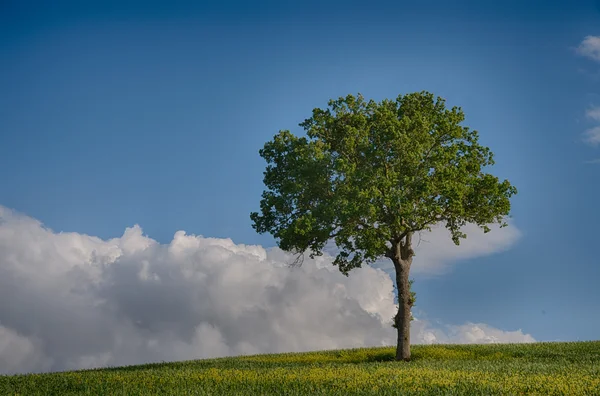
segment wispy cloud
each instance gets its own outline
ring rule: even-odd
[[[586,130],[583,135],[583,141],[588,144],[592,146],[597,146],[600,142],[600,126],[597,126]]]
[[[583,134],[582,140],[586,143],[592,146],[597,146],[600,142],[600,125],[596,125],[586,130]],[[600,123],[600,106],[591,106],[586,112],[586,117],[591,120],[595,122]]]
[[[600,158],[596,159],[590,160],[589,161],[585,161],[586,164],[600,164]]]
[[[600,145],[600,106],[591,106],[586,112],[586,117],[596,124],[585,130],[582,135],[582,141],[587,144],[594,147]],[[597,62],[600,62],[600,36],[593,36],[586,36],[576,49],[576,51],[579,55],[584,56]],[[587,162],[588,163],[596,163],[595,161]]]
[[[394,345],[396,336],[390,320],[396,312],[392,279],[383,271],[369,267],[357,269],[346,278],[331,263],[331,257],[306,258],[302,266],[293,270],[285,266],[294,258],[281,250],[237,244],[228,239],[207,238],[178,231],[170,243],[161,244],[143,234],[140,226],[129,227],[121,237],[108,240],[77,233],[55,233],[33,219],[0,206],[0,373],[39,372],[248,354],[302,351],[385,345]],[[528,342],[534,340],[529,334],[500,330],[484,324],[437,326],[418,320],[412,324],[414,343],[451,342]]]
[[[580,55],[587,57],[595,61],[600,62],[600,36],[586,36],[576,49],[576,52]]]
[[[586,112],[586,117],[595,121],[596,121],[600,122],[600,106],[595,106],[597,107],[590,107]]]

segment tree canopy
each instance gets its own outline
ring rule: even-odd
[[[450,232],[455,245],[467,236],[460,229],[467,223],[478,224],[486,233],[490,230],[488,225],[494,223],[506,226],[505,218],[510,212],[510,197],[518,191],[511,184],[485,172],[485,167],[494,164],[493,155],[489,148],[480,145],[478,132],[462,125],[465,117],[460,107],[446,108],[444,99],[427,92],[399,95],[395,100],[367,101],[360,94],[330,100],[326,109],[314,109],[311,117],[300,123],[307,135],[299,137],[283,129],[259,151],[267,163],[264,178],[265,189],[260,204],[260,212],[251,213],[252,225],[259,233],[270,232],[283,250],[321,255],[326,243],[333,238],[339,250],[334,262],[344,274],[364,263],[369,264],[382,257],[394,257],[394,248],[402,246],[402,258],[408,259],[414,255],[410,239],[414,232],[430,229],[433,224],[442,223]]]

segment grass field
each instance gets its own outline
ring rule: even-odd
[[[242,395],[265,394],[289,395],[497,395],[537,394],[542,395],[600,395],[600,341],[593,342],[473,345],[436,345],[412,347],[413,359],[410,363],[393,361],[394,348],[389,347],[318,352],[237,357],[70,372],[28,375],[0,376],[0,395]]]

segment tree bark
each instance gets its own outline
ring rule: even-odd
[[[396,282],[398,293],[398,311],[395,318],[395,326],[397,329],[397,340],[396,361],[409,361],[411,357],[410,348],[410,335],[411,309],[414,302],[411,296],[409,278],[409,273],[414,253],[412,249],[412,233],[408,232],[403,239],[392,241],[392,245],[389,254],[394,264],[396,275]]]
[[[411,357],[410,346],[410,336],[411,308],[412,302],[410,293],[409,278],[409,272],[410,266],[400,261],[397,265],[394,262],[396,269],[396,278],[398,293],[398,304],[399,302],[398,312],[395,318],[395,324],[397,328],[397,340],[396,361],[409,361]]]

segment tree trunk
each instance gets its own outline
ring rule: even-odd
[[[411,356],[410,349],[410,334],[411,312],[412,301],[410,293],[409,278],[410,263],[404,263],[400,260],[394,260],[396,271],[396,278],[398,294],[398,304],[399,302],[398,312],[395,318],[395,322],[397,329],[397,341],[396,360],[409,361]]]
[[[410,335],[411,309],[414,302],[410,289],[409,277],[409,273],[414,253],[412,246],[412,232],[408,232],[402,236],[390,241],[391,245],[387,255],[393,262],[396,274],[396,282],[398,293],[398,311],[395,317],[395,326],[397,329],[397,341],[396,360],[409,361],[411,357],[410,348]]]

